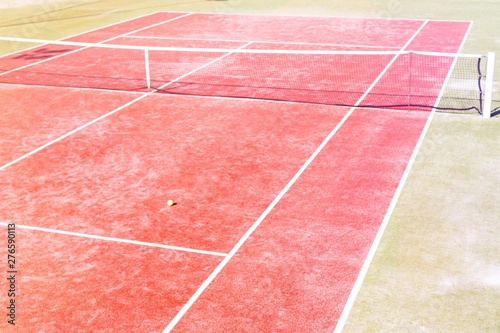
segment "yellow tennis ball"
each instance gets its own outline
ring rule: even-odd
[[[167,202],[168,206],[173,206],[174,205],[174,201],[172,200],[168,200]]]

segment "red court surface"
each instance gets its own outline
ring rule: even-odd
[[[323,56],[315,56],[300,74],[300,83],[275,99],[281,72],[296,77],[294,70],[303,60],[288,56],[279,68],[267,67],[263,59],[243,54],[182,54],[158,61],[152,80],[160,85],[184,77],[160,90],[145,89],[140,54],[109,53],[92,62],[91,49],[44,46],[0,58],[2,81],[21,84],[0,85],[3,116],[0,122],[0,219],[5,236],[7,223],[16,223],[17,265],[16,328],[1,320],[1,331],[45,332],[333,332],[429,118],[430,111],[409,108],[393,109],[352,108],[328,105],[328,98],[352,105],[367,100],[372,104],[385,105],[379,99],[400,79],[399,89],[405,89],[405,78],[397,78],[398,68],[408,65],[403,55],[384,55],[362,72],[356,70],[365,60],[345,55],[336,63]],[[432,22],[417,20],[399,20],[174,13],[157,13],[68,38],[73,41],[156,46],[292,49],[334,49],[457,52],[471,25],[467,22]],[[434,65],[418,67],[426,79],[419,86],[428,103],[435,103],[452,62],[445,58]],[[199,84],[184,91],[188,83],[214,79],[210,73],[227,72],[225,81]],[[333,81],[342,93],[325,95],[322,91],[330,89]],[[252,82],[266,82],[266,89],[255,89]],[[0,293],[0,305],[9,303],[6,293]],[[73,63],[92,64],[75,71]],[[323,75],[325,67],[333,68],[332,75]],[[167,199],[175,199],[175,206],[167,206]],[[8,290],[5,279],[0,288]]]

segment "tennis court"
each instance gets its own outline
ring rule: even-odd
[[[15,223],[20,255],[19,263],[16,329],[23,332],[322,332],[341,331],[380,237],[426,130],[434,107],[444,99],[444,88],[457,61],[448,55],[459,53],[470,30],[471,22],[358,18],[159,12],[87,32],[52,44],[38,44],[0,57],[0,87],[4,112],[0,125],[3,139],[0,160],[0,219],[6,235],[9,223]],[[0,322],[3,331],[11,328],[6,321]],[[6,295],[0,296],[1,304],[9,304]],[[473,103],[463,109],[480,108]]]

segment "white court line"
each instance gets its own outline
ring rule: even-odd
[[[275,41],[259,41],[255,40],[251,42],[254,43],[266,44],[291,45],[317,46],[347,47],[370,48],[375,48],[400,49],[400,47],[394,46],[367,45],[345,44],[333,44],[317,43],[297,42]],[[250,42],[247,40],[242,40],[220,39],[198,38],[184,38],[170,37],[148,36],[143,36],[137,35],[135,36],[125,36],[122,38],[148,39],[165,40],[188,41],[197,41],[220,42],[234,42],[243,43]]]
[[[311,15],[289,14],[279,14],[257,13],[249,13],[227,12],[207,12],[202,11],[198,12],[189,12],[193,14],[212,15],[216,15],[239,16],[252,16],[275,17],[281,17],[292,18],[296,17],[301,18],[323,18],[346,19],[365,19],[387,21],[409,21],[424,22],[423,19],[397,18],[392,18],[388,17],[386,18],[374,17],[352,16],[343,16],[321,15]],[[187,13],[184,11],[174,11],[169,10],[165,11],[158,11],[164,13]],[[464,22],[462,21],[456,21],[452,20],[452,22]]]
[[[15,223],[16,227],[22,229],[39,231],[44,232],[69,236],[74,236],[84,238],[106,241],[130,244],[142,246],[166,249],[176,251],[187,252],[206,255],[219,256],[224,257],[228,254],[212,251],[202,250],[182,247],[166,245],[162,244],[147,242],[126,239],[111,237],[88,234],[75,232],[72,232],[54,229],[39,227],[29,226]],[[6,226],[13,222],[0,222],[0,225]]]
[[[76,49],[72,51],[63,53],[57,56],[52,57],[32,63],[4,72],[0,73],[0,76],[4,75],[37,65],[43,63],[51,61],[80,51],[85,50],[91,46],[84,46],[84,47]],[[126,37],[128,34],[137,32],[157,26],[163,24],[183,18],[188,16],[192,14],[184,14],[186,15],[179,16],[168,20],[153,24],[149,26],[140,28],[130,32],[125,33],[121,35],[110,38],[93,44],[103,44],[121,37]],[[27,50],[23,50],[13,53],[13,54],[25,52]],[[42,47],[44,45],[39,45],[32,48]],[[64,40],[59,40],[60,42],[64,42]]]
[[[99,43],[103,43],[111,41],[119,38],[128,37],[128,35],[132,34],[149,29],[155,27],[168,23],[187,17],[192,15],[192,13],[187,13],[187,14],[156,23],[145,27],[139,28],[135,30],[116,36],[104,41]]]
[[[155,11],[157,12],[148,13],[135,17],[121,21],[95,28],[79,33],[72,35],[59,40],[64,40],[73,38],[84,35],[88,33],[95,32],[99,30],[108,28],[114,26],[133,21],[138,19],[145,18],[148,16],[152,16],[156,14],[163,13],[183,14],[182,13],[184,12],[177,12],[179,13],[174,12],[162,11]],[[181,15],[184,16],[188,16],[186,15]],[[111,13],[113,12],[112,10]]]
[[[427,21],[425,21],[400,51],[400,53],[396,54],[372,83],[351,109],[334,128],[315,151],[267,208],[242,237],[228,254],[196,291],[163,331],[162,333],[167,333],[171,332],[182,318],[201,295],[233,257],[274,208],[281,200],[288,191],[314,160],[337,132],[348,119],[364,99],[381,79],[404,50],[424,27]]]
[[[367,256],[346,304],[340,318],[334,333],[341,333],[345,326],[356,299],[373,260],[389,222],[394,212],[397,203],[399,199],[424,140],[436,111],[433,109],[428,118],[410,159],[404,172],[397,189],[392,199],[385,216]],[[440,93],[435,103],[436,107],[444,93],[447,83],[450,79],[452,70],[457,59],[455,59],[442,86]],[[459,48],[457,54],[461,52],[472,27],[472,22],[469,22],[470,24]]]
[[[392,21],[408,21],[423,22],[427,21],[434,22],[449,22],[470,23],[470,21],[464,20],[430,20],[418,19],[390,17],[383,18],[379,17],[349,16],[316,15],[285,14],[249,13],[225,12],[201,12],[190,12],[194,14],[213,15],[243,16],[252,16],[275,17],[281,17],[292,18],[296,17],[301,18],[323,18],[346,19],[362,19],[369,20]],[[159,11],[165,13],[184,13],[184,11]]]
[[[146,14],[118,22],[109,24],[104,26],[92,29],[66,37],[55,40],[57,41],[61,41],[73,38],[89,33],[97,31],[101,29],[105,29],[113,26],[132,21],[138,19],[142,18],[159,13],[170,13],[170,12],[166,12],[158,11],[152,13]],[[23,49],[18,51],[14,51],[14,52],[2,55],[0,57],[1,58],[28,51],[29,50],[36,48],[40,46],[34,46],[32,47]],[[173,13],[175,14],[175,12],[171,12]]]

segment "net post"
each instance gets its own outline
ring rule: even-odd
[[[490,118],[491,116],[492,103],[493,85],[493,81],[495,65],[495,52],[488,52],[487,59],[486,77],[485,88],[484,106],[483,113],[483,118]]]
[[[146,79],[148,91],[151,87],[150,73],[149,58],[149,50],[147,49],[145,49],[145,63]]]

